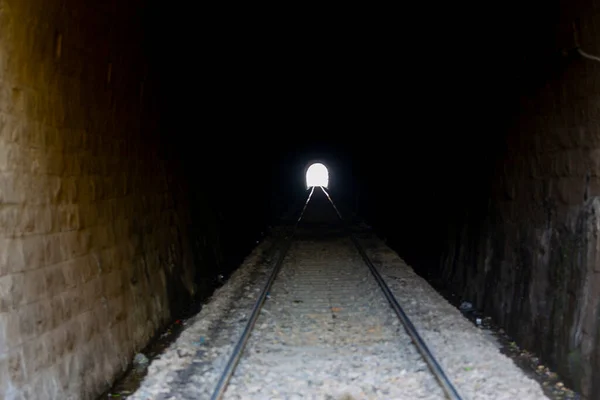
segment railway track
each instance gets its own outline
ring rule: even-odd
[[[461,400],[460,396],[362,248],[360,243],[351,232],[325,188],[313,188],[293,228],[282,243],[274,267],[254,306],[247,323],[216,384],[211,399],[234,398],[352,398],[420,398]],[[270,393],[263,392],[267,386]]]

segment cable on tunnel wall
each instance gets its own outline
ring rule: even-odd
[[[573,33],[574,37],[575,47],[577,51],[582,57],[595,61],[600,62],[600,57],[593,55],[590,54],[582,50],[580,46],[578,37],[577,32],[577,28],[575,23],[573,23]]]
[[[600,62],[600,57],[588,54],[589,53],[587,53],[580,49],[582,48],[577,47],[577,50],[579,54],[588,59],[594,60],[595,61]]]

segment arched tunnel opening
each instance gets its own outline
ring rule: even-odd
[[[0,398],[95,398],[106,393],[131,366],[133,358],[177,321],[202,309],[274,229],[296,218],[312,185],[323,186],[346,213],[360,218],[425,281],[457,305],[466,303],[491,320],[521,351],[535,356],[538,373],[561,377],[550,381],[553,394],[593,399],[600,397],[600,261],[597,254],[600,204],[600,133],[599,129],[600,53],[598,1],[554,2],[508,2],[483,11],[471,4],[407,5],[403,16],[381,10],[278,10],[201,8],[194,12],[152,0],[85,2],[80,0],[0,1]],[[308,167],[316,163],[326,166],[325,181],[308,182]]]
[[[308,168],[306,172],[306,184],[307,188],[318,186],[322,187],[327,188],[329,184],[329,172],[326,166],[321,163],[312,163]]]

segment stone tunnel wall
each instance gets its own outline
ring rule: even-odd
[[[556,40],[550,48],[544,64],[552,66],[550,74],[537,71],[538,82],[531,84],[519,103],[517,118],[506,141],[506,150],[499,159],[489,201],[472,200],[455,220],[442,260],[443,278],[455,288],[462,297],[494,316],[523,347],[542,355],[544,363],[550,364],[577,389],[590,399],[600,396],[600,115],[600,63],[582,58],[568,52],[574,48],[572,22],[577,22],[576,27],[582,48],[595,55],[600,54],[600,43],[597,39],[597,30],[600,25],[600,14],[597,7],[585,7],[580,2],[562,10]]]
[[[171,316],[174,302],[194,293],[193,274],[186,201],[172,164],[166,162],[160,150],[152,78],[143,57],[139,2],[52,0],[0,0],[0,397],[9,399],[22,394],[30,398],[95,398],[127,365],[132,357]]]

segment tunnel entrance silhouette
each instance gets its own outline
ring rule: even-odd
[[[321,163],[313,163],[308,169],[306,173],[306,184],[308,189],[315,186],[321,186],[328,189],[329,177],[328,170],[326,166]]]

